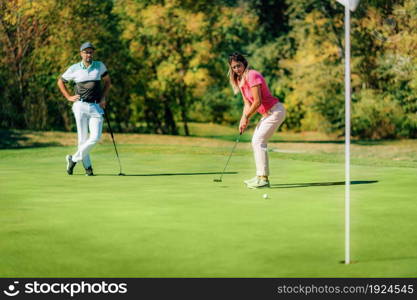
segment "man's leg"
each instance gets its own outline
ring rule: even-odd
[[[76,161],[80,161],[84,159],[84,158],[88,156],[91,150],[97,143],[100,139],[102,132],[103,117],[101,115],[99,116],[94,116],[89,118],[89,127],[90,133],[89,137],[78,149],[77,153],[73,156],[73,160]],[[91,167],[91,162],[89,159],[90,165]]]
[[[82,146],[87,142],[88,138],[89,121],[90,117],[88,112],[88,108],[87,104],[82,102],[74,103],[73,110],[76,120],[78,139],[78,147],[76,153],[72,155],[72,161],[79,162],[83,160],[80,150],[84,147]]]
[[[78,134],[78,148],[77,150],[82,147],[82,146],[88,139],[89,116],[85,116],[82,120],[81,125],[80,124],[81,129],[79,131],[77,128]],[[82,159],[82,161],[85,169],[86,168],[90,166],[91,166],[89,155],[88,155]],[[76,154],[73,155],[76,156]],[[78,129],[78,124],[77,127]]]
[[[79,160],[76,157],[78,150],[81,146],[88,138],[88,115],[86,115],[85,110],[83,106],[83,103],[79,102],[75,102],[72,108],[76,122],[77,129],[78,143],[78,147],[77,152],[73,155],[67,155],[66,159],[67,161],[67,174],[72,175],[74,167]]]
[[[78,140],[78,147],[77,151],[81,148],[83,144],[87,141],[89,136],[88,132],[89,126],[90,117],[88,113],[88,109],[86,104],[80,103],[80,105],[83,105],[83,113],[81,117],[80,115],[80,120],[77,124]],[[84,168],[86,169],[89,167],[91,167],[91,163],[89,155],[88,155],[84,157],[83,156],[82,160]],[[77,152],[73,155],[73,159],[77,156]]]
[[[85,170],[86,170],[86,175],[88,175],[90,176],[94,175],[92,171],[92,165],[91,161],[90,156],[88,153],[86,156],[82,158],[82,162]],[[82,140],[80,140],[79,148],[82,147],[83,144],[87,142],[88,138],[88,133],[87,133],[84,135]],[[86,132],[87,132],[89,127],[90,117],[87,117],[86,120],[85,128]]]

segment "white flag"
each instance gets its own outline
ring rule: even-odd
[[[357,7],[359,3],[360,0],[335,0],[345,6],[347,5],[345,4],[349,4],[349,7],[351,11],[354,11]]]

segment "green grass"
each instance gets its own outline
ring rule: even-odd
[[[351,206],[352,224],[351,256],[354,263],[350,265],[340,264],[344,256],[344,165],[334,152],[317,151],[311,154],[303,144],[304,153],[270,153],[272,174],[271,178],[272,188],[265,190],[247,190],[241,181],[253,176],[252,154],[248,144],[241,144],[231,162],[222,183],[212,182],[223,168],[232,143],[216,147],[200,145],[146,144],[119,144],[119,149],[126,177],[116,176],[118,168],[112,144],[97,145],[92,157],[97,177],[85,177],[79,165],[74,176],[66,176],[64,156],[74,151],[74,147],[50,147],[0,150],[0,258],[0,271],[3,277],[417,277],[417,238],[415,234],[417,203],[416,169],[399,160],[387,165],[383,157],[372,157],[379,164],[367,163],[366,156],[352,166]],[[268,200],[261,196],[268,192]],[[413,163],[413,158],[405,162]]]

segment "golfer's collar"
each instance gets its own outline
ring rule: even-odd
[[[81,68],[85,70],[91,68],[95,63],[95,61],[92,61],[90,65],[87,67],[84,65],[83,61],[79,61],[81,62],[79,63]]]

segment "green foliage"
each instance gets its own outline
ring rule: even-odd
[[[354,105],[352,113],[352,134],[361,138],[381,139],[384,138],[393,138],[397,137],[403,119],[404,113],[399,104],[392,100],[392,98],[388,95],[377,94],[375,90],[371,90],[363,89],[358,95],[360,100]]]
[[[97,46],[96,59],[103,61],[108,67],[113,85],[110,92],[108,112],[114,128],[119,131],[130,131],[175,134],[190,134],[187,121],[236,124],[239,120],[242,107],[241,97],[232,94],[227,75],[227,57],[231,52],[238,51],[247,55],[250,65],[264,75],[271,90],[287,106],[287,117],[282,129],[295,131],[316,130],[341,134],[344,130],[344,50],[343,7],[335,1],[305,0],[218,0],[208,1],[186,0],[94,0],[87,1],[40,0],[0,0],[0,127],[17,128],[73,130],[75,126],[69,104],[59,93],[55,82],[69,65],[79,61],[78,46],[87,39]],[[362,138],[417,137],[417,2],[413,0],[362,0],[357,10],[352,15],[352,110],[354,114],[352,134]],[[180,131],[177,123],[184,127]]]
[[[355,114],[353,135],[364,138],[409,137],[416,137],[416,127],[417,99],[415,95],[416,82],[416,54],[413,50],[417,41],[416,28],[417,12],[416,1],[362,1],[359,10],[352,15],[352,106]],[[288,72],[284,84],[287,88],[285,98],[288,111],[288,116],[285,127],[295,130],[322,130],[343,134],[344,124],[343,43],[343,7],[336,3],[308,0],[290,2],[288,11],[291,30],[287,36],[294,42],[295,50],[288,58],[279,60],[279,68]],[[386,115],[388,111],[391,115]]]
[[[64,129],[69,130],[75,127],[73,119],[69,112],[69,105],[57,90],[56,80],[65,70],[70,65],[80,60],[78,50],[81,43],[88,40],[98,47],[97,59],[104,61],[110,68],[110,72],[125,73],[117,64],[123,51],[114,51],[114,45],[119,44],[118,34],[112,12],[113,1],[92,0],[87,2],[81,1],[68,1],[40,0],[36,1],[1,1],[1,8],[0,38],[3,42],[1,49],[2,54],[0,72],[2,81],[0,85],[9,87],[0,93],[2,118],[1,127],[7,127],[41,129]],[[121,81],[122,77],[114,76],[115,86],[113,91],[120,95],[120,102],[127,98],[122,85],[116,83]],[[119,108],[119,112],[128,113]]]
[[[224,120],[224,115],[230,107],[229,101],[222,92],[227,82],[225,74],[226,62],[221,52],[238,40],[239,36],[243,37],[254,28],[252,21],[256,20],[255,15],[252,19],[250,14],[245,15],[246,6],[223,6],[215,1],[211,4],[193,6],[191,10],[192,3],[200,3],[196,1],[169,1],[155,2],[131,1],[117,1],[116,12],[122,16],[121,26],[123,30],[122,39],[128,46],[133,63],[141,66],[141,76],[137,76],[133,81],[142,88],[134,94],[142,99],[141,106],[135,108],[136,113],[131,121],[135,123],[146,122],[148,128],[157,133],[178,134],[176,119],[182,121],[185,133],[189,134],[187,123],[190,118],[220,122]],[[203,117],[208,111],[211,117]],[[189,109],[198,109],[197,114]],[[146,112],[141,115],[140,110]]]

